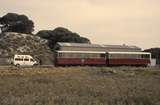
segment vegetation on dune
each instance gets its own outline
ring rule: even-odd
[[[74,33],[67,29],[62,27],[59,27],[57,28],[52,31],[53,30],[43,30],[39,31],[36,35],[41,37],[42,38],[47,39],[49,42],[49,47],[52,49],[54,49],[55,44],[58,42],[67,42],[82,43],[90,43],[90,40],[84,37],[83,37],[76,33]]]
[[[18,68],[11,68],[7,70],[0,70],[0,104],[3,105],[62,105],[159,105],[160,103],[160,72],[158,69],[148,68],[131,68],[127,67],[113,68],[108,68],[104,67],[100,68],[94,67],[76,67],[64,68],[58,67],[60,68],[20,68],[21,70],[16,69]]]
[[[42,61],[41,64],[48,65],[52,65],[53,63],[53,53],[49,47],[48,46],[48,41],[37,36],[26,34],[24,34],[7,32],[0,35],[0,58],[7,57],[5,58],[12,59],[14,56],[14,54],[28,54],[33,56],[37,61],[41,60]],[[9,66],[10,62],[6,62],[6,66],[8,64]],[[0,60],[2,63],[3,61],[4,60]],[[0,63],[1,66],[3,64],[1,63]]]
[[[21,15],[14,13],[9,13],[7,14],[2,17],[0,17],[0,24],[4,25],[4,27],[2,31],[7,32],[15,32],[28,34],[32,34],[32,33],[34,30],[34,22],[31,20],[25,15]]]

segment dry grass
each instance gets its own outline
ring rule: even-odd
[[[56,68],[18,68],[11,67],[7,68],[0,68],[0,105],[160,105],[160,72],[159,68],[151,68],[117,67],[113,68],[101,67],[72,67],[64,68],[60,67]]]

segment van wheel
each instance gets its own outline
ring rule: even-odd
[[[38,66],[38,64],[34,64],[33,66],[36,67],[34,66]]]
[[[20,64],[17,64],[14,66],[19,67],[20,67]]]

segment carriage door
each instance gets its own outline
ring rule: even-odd
[[[106,61],[106,65],[109,65],[109,53],[106,52],[105,56],[106,55],[105,57]]]
[[[85,54],[83,53],[81,53],[81,65],[84,65],[85,63]]]

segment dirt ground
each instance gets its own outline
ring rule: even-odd
[[[52,67],[35,67],[27,68],[5,67],[0,67],[0,105],[160,105],[160,68],[123,67],[56,67],[58,68]]]

